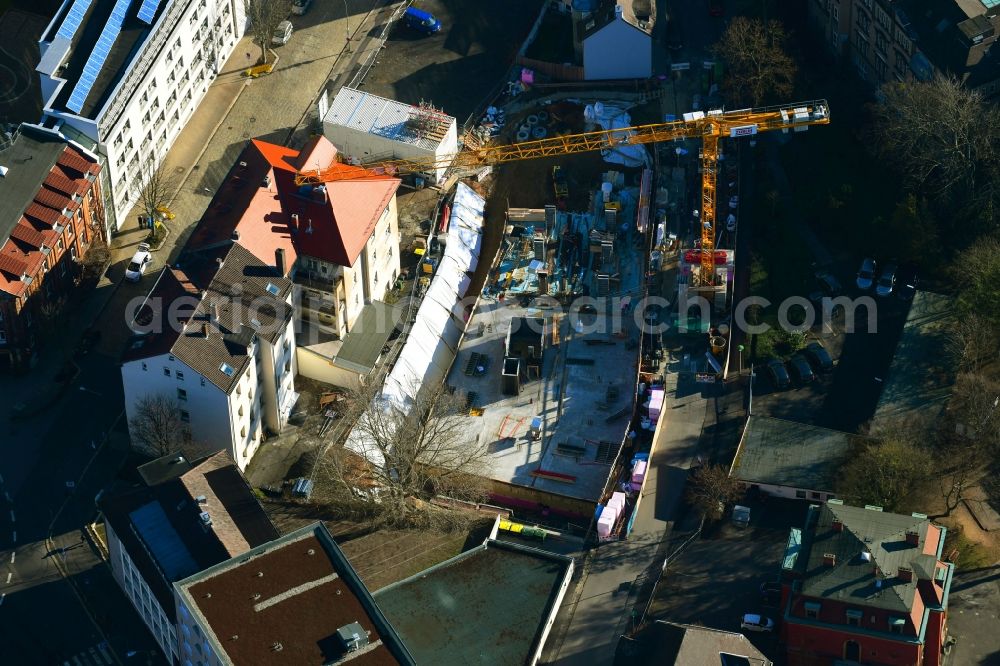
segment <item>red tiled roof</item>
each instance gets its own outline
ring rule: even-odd
[[[45,179],[44,184],[67,195],[71,195],[78,192],[79,188],[78,184],[68,178],[54,168]]]
[[[22,260],[7,253],[0,252],[0,271],[7,273],[18,279],[23,275],[27,267],[26,263]]]
[[[52,189],[43,186],[35,195],[34,201],[46,207],[60,211],[67,207],[73,201],[64,194]]]
[[[43,222],[49,226],[53,226],[58,223],[62,217],[61,212],[46,207],[41,205],[36,202],[32,202],[27,208],[24,214],[27,217],[32,217]]]
[[[97,164],[93,162],[81,155],[74,149],[67,147],[62,153],[57,161],[59,165],[77,172],[81,175],[91,172]]]
[[[31,227],[23,218],[13,229],[10,236],[25,243],[36,248],[40,248],[44,242],[44,238],[41,232],[38,231]]]

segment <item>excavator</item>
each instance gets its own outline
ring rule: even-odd
[[[830,123],[829,105],[824,99],[807,102],[727,111],[719,110],[697,111],[684,114],[682,119],[659,123],[565,135],[509,144],[487,145],[450,155],[417,159],[386,160],[359,167],[336,162],[325,169],[303,170],[294,178],[297,185],[319,184],[341,180],[377,178],[429,172],[444,168],[475,170],[482,167],[530,159],[612,149],[623,146],[693,139],[701,139],[700,163],[702,176],[700,217],[701,231],[699,286],[711,286],[714,279],[714,256],[716,212],[716,190],[720,139],[747,137],[770,131],[797,132],[808,130],[809,126]]]

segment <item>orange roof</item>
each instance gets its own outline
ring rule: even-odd
[[[257,258],[271,266],[275,263],[275,251],[279,248],[285,249],[286,270],[290,269],[296,260],[297,255],[291,231],[289,216],[283,211],[279,195],[264,188],[259,188],[253,197],[237,223],[236,230],[239,234],[239,242]]]

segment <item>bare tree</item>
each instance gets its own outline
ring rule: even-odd
[[[1000,454],[1000,383],[980,373],[963,373],[958,376],[950,398],[947,412],[949,424],[967,447],[981,450],[983,458],[991,458]]]
[[[957,317],[948,331],[948,337],[945,342],[947,352],[954,364],[963,372],[977,372],[985,364],[996,358],[1000,344],[1000,331],[990,322],[976,312],[971,312],[963,316]]]
[[[266,64],[268,52],[272,37],[280,22],[287,17],[290,6],[288,0],[247,0],[245,6],[246,15],[250,23],[249,29],[254,43],[261,49],[260,64]]]
[[[712,49],[727,65],[727,75],[723,84],[730,101],[737,104],[750,103],[758,107],[768,98],[785,99],[792,93],[797,68],[794,62],[784,49],[786,37],[783,25],[777,21],[763,22],[757,18],[737,17],[730,22],[718,43]]]
[[[142,163],[140,177],[138,184],[139,203],[147,218],[151,218],[155,221],[159,221],[158,210],[171,202],[179,187],[178,178],[165,170],[163,164],[158,164],[155,158],[151,155]]]
[[[141,452],[154,456],[163,456],[178,450],[190,455],[201,451],[201,447],[193,444],[190,429],[182,419],[180,408],[177,402],[161,394],[150,394],[139,399],[135,412],[128,424],[133,448]]]
[[[987,103],[979,92],[966,88],[955,78],[938,75],[926,83],[887,83],[881,89],[881,101],[873,107],[875,139],[881,154],[898,168],[911,188],[927,195],[941,208],[955,204],[968,215],[992,217],[994,199],[997,193],[995,181],[1000,114],[994,105]],[[951,209],[947,219],[960,218]]]
[[[966,316],[976,314],[988,321],[994,329],[1000,328],[1000,236],[979,238],[959,255],[953,268],[953,277],[960,288],[958,304]],[[989,336],[989,332],[983,331],[985,335]]]
[[[846,464],[841,468],[837,494],[855,503],[879,505],[888,511],[907,510],[907,503],[917,486],[928,479],[929,472],[933,467],[930,452],[914,443],[906,432],[892,432],[879,440],[855,442]]]
[[[469,442],[465,434],[470,417],[459,396],[450,394],[442,387],[422,392],[408,407],[381,398],[377,389],[364,389],[351,396],[360,416],[347,446],[333,448],[319,464],[318,473],[333,484],[332,495],[341,499],[354,498],[377,505],[377,512],[397,522],[408,522],[414,513],[425,513],[431,507],[426,501],[438,494],[469,501],[483,501],[487,495],[486,468],[487,453],[484,447]]]
[[[735,501],[743,495],[744,489],[742,482],[735,478],[730,476],[727,469],[719,465],[708,465],[699,468],[695,471],[687,486],[686,493],[687,500],[690,504],[698,509],[707,520],[717,520],[722,517],[726,505]]]

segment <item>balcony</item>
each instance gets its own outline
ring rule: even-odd
[[[307,288],[325,292],[332,293],[338,290],[342,281],[342,276],[330,277],[323,276],[314,272],[298,270],[294,273],[293,282]]]

